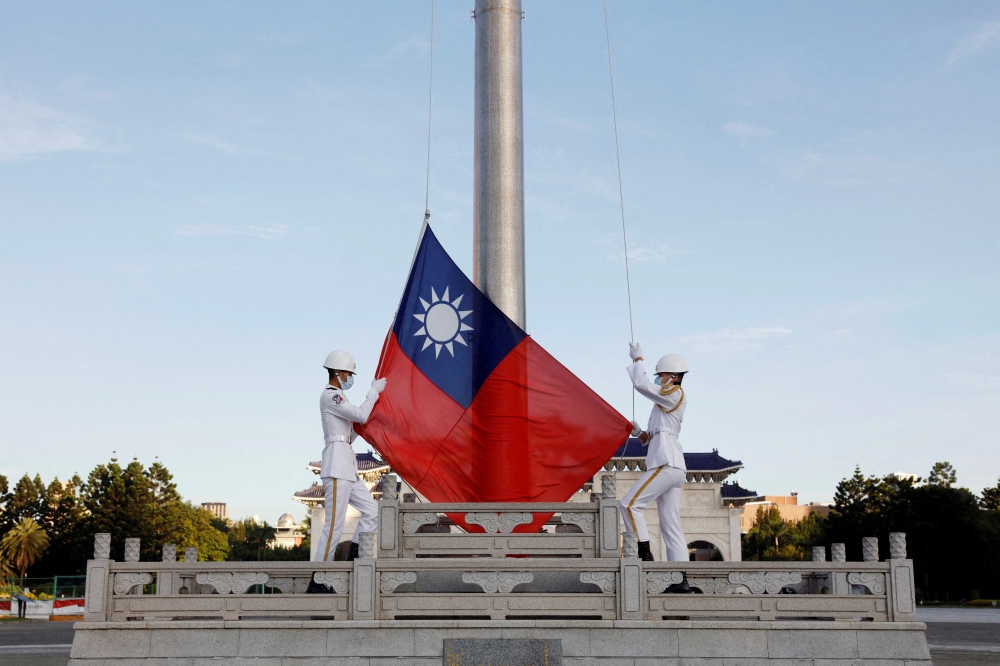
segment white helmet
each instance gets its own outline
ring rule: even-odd
[[[684,360],[679,354],[669,354],[662,357],[657,363],[655,369],[655,374],[664,373],[672,373],[679,374],[689,372]]]
[[[341,370],[355,373],[356,364],[352,356],[345,351],[339,350],[335,350],[328,355],[324,364],[324,367],[331,370]]]

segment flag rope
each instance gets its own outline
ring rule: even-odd
[[[431,161],[431,138],[433,95],[433,64],[434,42],[434,0],[431,0],[431,18],[430,41],[429,85],[427,148],[426,179],[425,182],[425,215],[424,219],[425,223],[429,220],[430,215],[429,206],[429,181]]]
[[[619,195],[624,253],[630,332],[631,343],[635,341],[632,310],[626,229],[619,142],[616,105],[614,86],[612,61],[607,4],[607,0],[603,2],[607,49],[609,69],[609,75],[614,127]],[[632,394],[632,418],[635,419],[635,390]]]

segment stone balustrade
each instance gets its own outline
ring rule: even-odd
[[[415,505],[424,511],[400,511],[395,544],[378,540],[375,533],[360,534],[360,558],[352,562],[198,562],[197,549],[185,548],[184,562],[176,562],[176,545],[164,544],[161,561],[138,562],[139,540],[129,540],[125,562],[110,561],[105,535],[97,535],[94,554],[106,556],[88,562],[86,622],[114,622],[141,619],[171,620],[185,618],[236,620],[257,617],[317,618],[336,620],[406,620],[448,617],[496,620],[555,617],[595,620],[673,620],[678,618],[807,619],[864,619],[884,622],[913,621],[915,609],[912,562],[905,558],[905,538],[894,536],[893,557],[887,561],[827,562],[818,548],[812,562],[640,562],[633,533],[623,533],[623,556],[600,556],[600,543],[574,557],[455,557],[453,553],[473,551],[480,546],[463,546],[462,541],[484,540],[499,542],[495,552],[506,553],[522,547],[535,554],[558,552],[565,534],[512,534],[494,505],[477,505],[475,513],[487,514],[478,524],[497,530],[486,534],[420,534],[411,526],[429,524],[430,517],[451,511],[456,505]],[[382,550],[407,550],[402,541],[415,535],[425,538],[445,537],[453,541],[427,550],[451,557],[382,557]],[[595,502],[591,512],[579,511],[569,518],[583,524],[577,537],[598,538],[601,506]],[[666,594],[664,589],[686,577],[695,594]],[[330,586],[335,594],[304,594],[310,580]],[[878,544],[866,540],[868,554],[878,551]],[[557,547],[546,549],[546,540],[556,541]],[[545,504],[541,511],[556,510]]]

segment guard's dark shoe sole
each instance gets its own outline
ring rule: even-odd
[[[314,581],[310,581],[305,594],[333,594],[336,592],[331,587],[323,584],[319,584]]]

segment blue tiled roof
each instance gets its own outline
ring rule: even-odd
[[[388,465],[372,451],[361,453],[355,453],[359,472],[382,467]],[[320,473],[321,465],[321,461],[313,461],[308,464],[307,468],[315,473]]]
[[[745,489],[740,486],[738,482],[729,483],[724,481],[721,487],[721,496],[723,500],[730,499],[730,500],[754,498],[759,497],[756,491]]]
[[[742,462],[737,460],[729,460],[719,455],[716,449],[709,453],[684,453],[686,467],[688,471],[702,471],[713,472],[742,467]],[[616,452],[612,458],[644,458],[648,449],[643,446],[637,438],[629,438]]]

